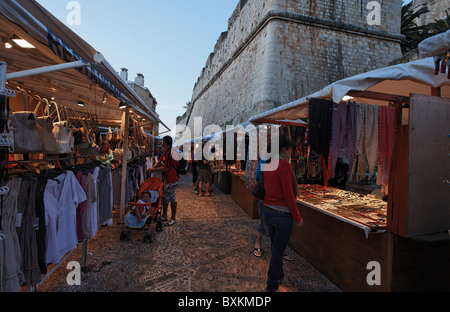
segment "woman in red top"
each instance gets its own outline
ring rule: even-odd
[[[168,226],[172,226],[176,223],[176,219],[177,203],[175,190],[179,179],[177,170],[178,164],[177,160],[172,157],[172,145],[173,139],[169,136],[165,136],[162,143],[163,151],[162,155],[160,159],[155,165],[154,167],[147,170],[147,174],[151,174],[155,172],[161,172],[162,174],[164,185],[163,208],[163,219],[167,219],[167,214],[169,202],[171,207],[171,220],[164,225]]]
[[[267,291],[277,291],[279,288],[279,283],[284,279],[283,266],[283,256],[291,235],[293,226],[293,220],[298,227],[303,226],[303,220],[298,210],[294,193],[293,182],[293,172],[288,160],[291,156],[292,146],[290,139],[284,136],[280,136],[279,141],[279,157],[274,157],[273,161],[262,168],[263,171],[264,185],[266,193],[264,201],[264,217],[271,239],[271,259],[268,274],[267,287]]]

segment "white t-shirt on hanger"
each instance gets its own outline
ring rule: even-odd
[[[47,264],[55,263],[59,263],[62,257],[68,252],[76,248],[78,242],[77,238],[76,215],[76,210],[79,204],[87,200],[86,194],[72,171],[68,171],[55,178],[61,182],[59,183],[53,180],[49,179],[44,193],[44,200],[46,220],[46,236],[47,246],[45,258]]]

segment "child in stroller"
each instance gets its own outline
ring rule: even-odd
[[[149,203],[149,206],[142,206],[136,207],[138,206],[133,206],[131,209],[132,212],[137,218],[138,223],[142,222],[143,218],[147,217],[149,211],[151,211],[151,197],[150,192],[151,191],[145,190],[141,196],[141,200],[140,200],[136,203],[141,204]]]
[[[155,230],[159,232],[163,230],[163,226],[161,218],[161,206],[163,191],[163,182],[158,177],[149,177],[141,186],[138,195],[141,199],[137,202],[130,202],[130,211],[125,216],[124,221],[128,228],[133,229],[143,229],[148,223],[148,231],[144,236],[144,242],[153,242],[154,237],[154,233],[151,232],[153,222],[155,222],[156,226]],[[131,238],[131,231],[123,231],[120,236],[120,241],[129,241]]]

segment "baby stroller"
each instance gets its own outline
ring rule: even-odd
[[[129,211],[123,220],[129,229],[144,229],[147,224],[150,226],[144,237],[144,242],[148,242],[152,243],[154,240],[154,234],[152,231],[152,224],[156,222],[155,230],[159,232],[163,231],[163,224],[161,218],[161,214],[163,190],[163,182],[158,177],[151,177],[144,181],[138,192],[139,199],[144,192],[149,192],[151,198],[150,203],[145,203],[145,204],[134,202],[130,202],[130,213]],[[141,208],[141,212],[145,208],[150,208],[145,217],[139,222],[137,217],[131,210],[134,206],[136,210]],[[120,241],[129,241],[131,238],[131,230],[121,232],[120,237]]]

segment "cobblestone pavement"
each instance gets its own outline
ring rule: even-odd
[[[253,254],[257,220],[253,220],[232,200],[230,195],[223,194],[220,190],[214,189],[214,196],[209,198],[195,196],[192,189],[191,176],[181,177],[177,191],[178,208],[176,225],[166,228],[161,232],[156,232],[154,243],[144,243],[143,238],[146,231],[132,230],[132,239],[127,242],[120,242],[120,233],[127,228],[123,225],[119,225],[116,212],[113,226],[100,228],[98,235],[89,241],[87,268],[81,273],[81,286],[68,286],[67,281],[67,262],[81,260],[81,246],[36,290],[40,292],[259,292],[264,291],[270,256],[270,238],[263,238],[263,256],[257,259]],[[340,292],[339,288],[331,282],[298,254],[289,249],[288,252],[294,256],[294,262],[284,261],[285,276],[284,287],[291,292]]]

